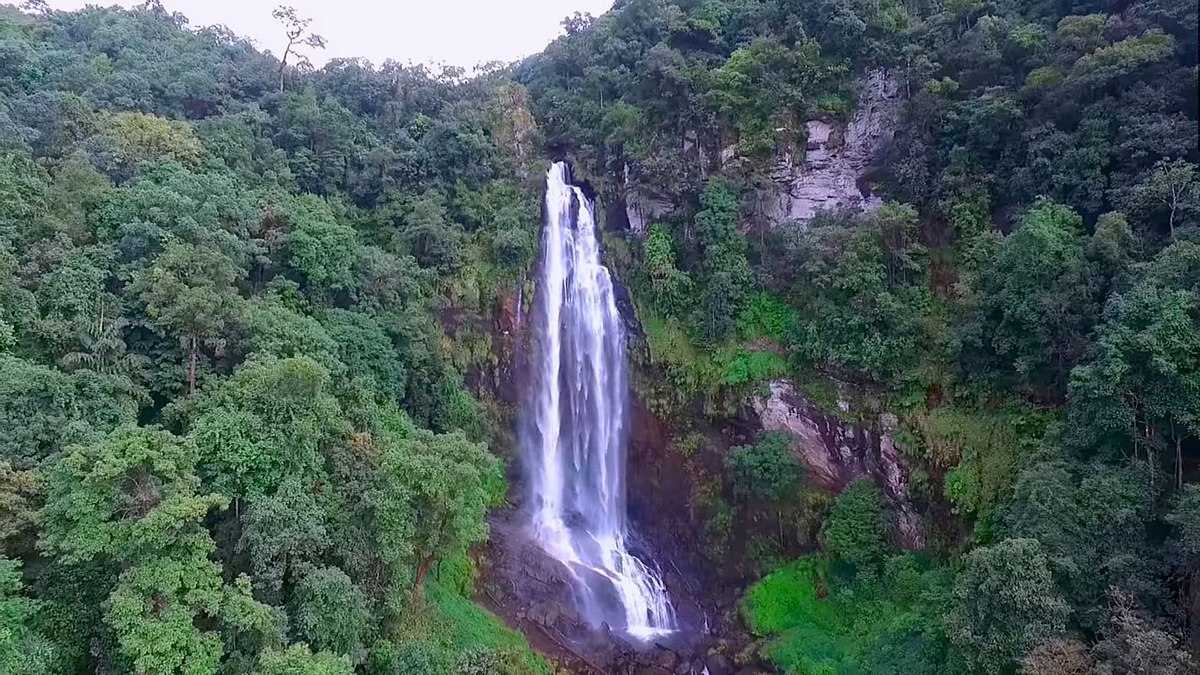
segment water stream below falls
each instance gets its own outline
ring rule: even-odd
[[[569,179],[569,168],[563,163],[554,164],[547,175],[546,208],[536,300],[533,308],[532,389],[523,413],[523,449],[530,493],[532,533],[541,547],[571,570],[581,615],[596,627],[603,623],[642,640],[676,630],[676,617],[660,574],[630,552],[625,505],[625,457],[628,440],[629,394],[623,324],[616,305],[610,272],[602,264],[592,202]]]

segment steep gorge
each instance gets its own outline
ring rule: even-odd
[[[770,382],[770,396],[745,396],[735,417],[722,421],[696,415],[686,426],[706,428],[705,452],[690,457],[680,450],[679,420],[664,421],[633,391],[629,392],[628,510],[634,533],[642,539],[641,551],[659,562],[666,587],[676,600],[690,635],[657,641],[668,651],[592,631],[571,580],[576,575],[539,545],[526,526],[531,506],[528,473],[513,473],[512,508],[492,514],[492,540],[484,554],[486,569],[480,600],[573,668],[615,672],[655,673],[667,662],[666,672],[728,674],[739,655],[747,666],[755,662],[741,653],[752,644],[737,614],[736,603],[751,573],[744,558],[755,524],[748,520],[732,551],[716,556],[703,550],[708,519],[701,492],[723,484],[724,458],[730,447],[752,441],[760,431],[786,431],[793,437],[792,449],[805,465],[809,483],[834,495],[856,478],[871,477],[887,496],[897,542],[908,549],[924,546],[923,526],[907,489],[908,466],[889,436],[896,418],[885,414],[874,424],[860,428],[800,396],[789,381]],[[782,178],[775,201],[801,195],[802,209],[846,207],[869,209],[875,204],[860,189],[863,174],[883,149],[895,109],[895,85],[879,73],[871,73],[866,96],[848,129],[846,145],[825,150],[826,137],[812,138],[805,166]],[[544,380],[525,376],[538,371],[538,330],[546,330],[519,303],[527,298],[510,296],[497,305],[494,342],[501,351],[496,355],[504,399],[529,407],[524,398]],[[618,302],[632,353],[646,355],[632,363],[635,379],[660,378],[627,288],[617,283]],[[648,204],[622,192],[630,228],[611,235],[644,237],[643,216],[668,217],[668,201]],[[796,228],[813,213],[790,212],[767,216]],[[808,128],[829,131],[828,123],[814,120]],[[533,308],[544,285],[533,284]]]

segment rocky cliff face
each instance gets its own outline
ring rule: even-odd
[[[878,206],[882,200],[870,193],[865,177],[893,137],[897,112],[901,101],[897,79],[886,70],[877,69],[868,72],[855,113],[849,123],[829,118],[816,119],[806,122],[806,147],[779,151],[769,171],[770,181],[758,194],[754,205],[755,215],[772,225],[787,222],[805,222],[821,211],[845,208],[870,210]],[[643,235],[649,224],[677,208],[669,189],[645,184],[632,178],[627,165],[622,176],[617,176],[617,187],[611,203],[615,208],[608,215],[609,226]],[[716,171],[733,171],[745,159],[738,156],[736,146],[730,146],[718,155],[705,156],[702,145],[692,133],[682,140],[683,156],[691,158],[688,171],[701,177]]]
[[[874,481],[886,498],[892,518],[893,532],[897,545],[908,548],[922,548],[926,542],[921,522],[908,490],[909,469],[904,457],[895,444],[892,435],[897,423],[895,416],[890,414],[881,415],[873,426],[865,427],[854,426],[827,412],[797,392],[792,383],[785,379],[769,383],[770,396],[756,398],[752,403],[765,431],[787,431],[794,437],[792,448],[804,461],[809,482],[836,493],[855,479],[867,477]],[[849,411],[849,404],[843,402],[843,406]]]
[[[851,122],[843,127],[839,122],[828,120],[812,120],[807,123],[807,142],[803,155],[790,151],[779,155],[771,171],[771,187],[759,195],[758,208],[761,215],[773,224],[788,221],[806,222],[822,210],[845,208],[873,209],[880,204],[880,200],[871,194],[864,181],[864,174],[892,138],[896,111],[900,102],[897,81],[886,71],[877,69],[868,73],[859,103]]]
[[[628,166],[626,166],[621,193],[628,230],[639,236],[644,236],[649,226],[657,219],[671,212],[673,208],[671,201],[647,186],[641,185],[631,180]]]

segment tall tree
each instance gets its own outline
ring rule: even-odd
[[[226,338],[226,328],[234,322],[243,303],[234,283],[241,277],[241,270],[224,254],[204,246],[171,243],[151,266],[138,273],[131,286],[145,305],[147,315],[166,331],[178,337],[187,353],[187,388],[189,395],[196,392],[198,363],[201,347],[206,345],[219,349],[223,348]]]
[[[328,42],[321,36],[309,31],[309,26],[312,22],[311,18],[301,17],[292,6],[281,5],[272,11],[272,16],[281,23],[288,41],[280,61],[278,72],[279,88],[280,93],[284,90],[284,75],[289,57],[297,47],[304,46],[323,50]],[[296,54],[303,65],[308,63],[307,57],[301,54]]]

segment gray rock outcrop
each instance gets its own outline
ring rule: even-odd
[[[672,211],[675,207],[670,200],[658,194],[645,185],[638,184],[631,180],[629,167],[625,166],[622,194],[629,230],[638,236],[645,236],[650,225],[658,219]]]
[[[877,484],[886,499],[893,522],[896,541],[905,548],[922,548],[926,542],[920,519],[909,493],[909,468],[903,455],[895,445],[893,434],[897,421],[894,415],[884,413],[871,428],[854,426],[827,412],[797,392],[789,380],[777,380],[769,384],[770,396],[757,398],[752,401],[764,431],[787,431],[793,436],[792,448],[805,463],[809,483],[837,493],[857,478],[869,477]],[[843,409],[849,410],[849,403],[842,402]]]
[[[900,101],[897,81],[886,71],[878,69],[868,72],[861,97],[851,122],[847,126],[832,120],[812,120],[807,123],[807,143],[802,159],[793,151],[781,152],[771,170],[771,187],[759,195],[759,212],[772,224],[788,221],[806,222],[823,210],[846,208],[873,209],[881,203],[863,184],[864,173],[891,139],[894,133],[896,112]]]

